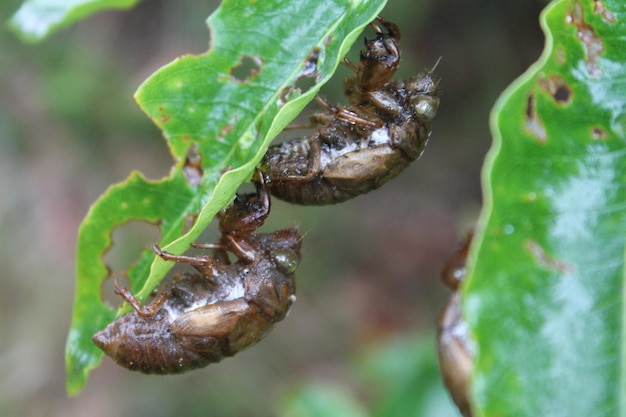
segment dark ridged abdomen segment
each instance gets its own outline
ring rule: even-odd
[[[133,312],[112,323],[103,330],[95,335],[93,339],[96,344],[119,364],[131,370],[135,370],[148,374],[173,374],[203,367],[211,363],[218,362],[226,355],[223,348],[218,340],[213,338],[206,339],[202,350],[196,351],[184,348],[169,330],[170,320],[161,320],[153,318],[144,318]]]
[[[308,205],[326,205],[340,203],[378,188],[396,176],[409,165],[413,157],[408,155],[401,150],[387,144],[358,148],[343,152],[341,151],[322,149],[319,155],[314,155],[312,149],[302,144],[308,139],[294,139],[269,148],[262,163],[261,168],[265,183],[273,197],[295,204]],[[305,155],[298,152],[309,152]]]

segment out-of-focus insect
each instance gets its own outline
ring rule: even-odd
[[[213,256],[176,256],[154,247],[155,252],[165,260],[192,264],[200,273],[182,273],[174,277],[172,283],[161,288],[149,305],[142,306],[129,290],[116,283],[116,293],[122,296],[133,307],[133,311],[117,319],[93,337],[95,343],[120,365],[132,370],[158,374],[179,373],[202,367],[232,355],[260,341],[277,322],[286,317],[295,298],[295,272],[300,260],[301,236],[294,227],[271,233],[252,233],[263,223],[269,212],[270,204],[269,197],[262,184],[257,184],[257,195],[238,196],[222,215],[220,226],[222,236],[218,244],[196,245],[215,250]],[[231,265],[226,252],[234,253],[239,260]]]
[[[439,363],[444,382],[452,398],[464,417],[472,417],[471,405],[469,399],[469,384],[474,365],[475,346],[470,337],[467,324],[462,316],[461,305],[461,296],[458,291],[460,285],[466,274],[466,260],[472,236],[469,235],[463,245],[450,260],[443,271],[442,278],[443,282],[454,291],[452,296],[440,316],[438,324],[438,349]]]
[[[317,98],[327,112],[313,114],[311,121],[317,128],[309,137],[293,139],[270,147],[261,164],[262,174],[273,196],[292,203],[308,205],[321,205],[338,203],[378,188],[397,175],[422,154],[430,133],[431,123],[439,106],[438,83],[433,77],[433,69],[403,81],[392,81],[400,60],[398,44],[400,33],[396,25],[379,17],[372,25],[377,34],[373,40],[364,39],[366,50],[361,52],[359,64],[344,61],[356,74],[345,81],[344,90],[348,103],[346,108],[336,108]]]

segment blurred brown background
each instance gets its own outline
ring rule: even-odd
[[[442,100],[429,145],[421,159],[384,188],[337,206],[305,208],[275,202],[266,230],[273,230],[295,222],[307,233],[298,278],[298,300],[291,313],[260,345],[210,368],[175,377],[148,377],[127,371],[106,358],[77,398],[68,399],[65,392],[64,349],[72,308],[76,231],[89,206],[109,185],[123,180],[134,168],[155,179],[167,174],[172,162],[160,133],[133,102],[132,93],[154,70],[184,53],[202,53],[207,49],[208,35],[204,20],[217,6],[217,2],[148,0],[128,12],[109,12],[96,15],[35,46],[23,44],[5,30],[0,35],[0,263],[0,416],[164,416],[169,415],[270,416],[285,389],[304,380],[351,382],[344,372],[355,352],[372,343],[410,333],[432,337],[437,316],[448,295],[437,278],[446,258],[453,252],[459,237],[471,228],[481,206],[480,170],[490,142],[488,114],[499,93],[539,57],[544,42],[537,20],[545,1],[436,1],[390,0],[383,16],[401,27],[403,57],[398,76],[405,77],[430,67],[442,56],[437,72],[441,78]],[[136,256],[140,247],[157,239],[150,228],[132,225],[113,235],[118,244],[109,259],[121,268]],[[341,82],[349,70],[342,68],[321,93],[332,103],[341,102]],[[0,4],[0,15],[5,21],[20,4],[13,0]],[[354,46],[351,56],[356,56],[360,43]]]

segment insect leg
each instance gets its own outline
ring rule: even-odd
[[[375,23],[378,22],[384,26],[388,33],[387,37],[388,36],[393,38],[397,43],[401,37],[399,27],[395,24],[390,22],[377,15],[376,22],[372,22],[370,24],[377,34],[383,34],[382,29]]]
[[[253,263],[257,261],[260,256],[254,248],[247,242],[245,238],[237,238],[231,234],[223,235],[222,239],[226,244],[229,250],[236,256],[240,259],[245,261],[249,263]]]
[[[208,256],[196,256],[174,255],[164,251],[157,245],[155,244],[152,249],[158,256],[167,261],[171,261],[179,263],[189,263],[196,269],[205,275],[209,276],[216,274],[216,267],[214,259]]]
[[[384,123],[380,120],[373,121],[364,118],[360,116],[356,113],[350,110],[333,106],[327,103],[325,100],[318,96],[316,96],[316,101],[329,112],[332,116],[352,124],[356,124],[373,128],[377,128],[381,127]],[[318,115],[322,118],[327,115]]]
[[[357,64],[355,64],[348,59],[347,58],[343,58],[345,59],[341,62],[345,65],[353,71],[353,72],[358,73],[360,68],[361,67]]]
[[[148,306],[141,305],[134,295],[126,287],[122,287],[119,281],[115,279],[115,293],[121,296],[125,301],[129,303],[138,314],[143,317],[151,317],[155,315],[157,311],[161,308],[167,299],[169,290],[169,286],[162,288],[155,296],[152,302]]]

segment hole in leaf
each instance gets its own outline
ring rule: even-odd
[[[143,252],[150,251],[153,244],[159,241],[160,237],[160,230],[156,225],[143,221],[136,221],[129,222],[116,228],[112,234],[112,247],[108,250],[104,256],[104,262],[109,267],[112,272],[113,276],[119,276],[125,271],[129,269],[139,258]]]
[[[317,81],[311,78],[301,77],[296,80],[295,87],[300,93],[300,94],[304,93],[310,89],[311,88],[315,86],[316,82]]]
[[[126,271],[137,263],[143,253],[148,252],[152,253],[152,245],[160,240],[161,234],[159,229],[156,225],[143,221],[131,221],[116,228],[112,234],[112,245],[103,257],[103,260],[111,272],[109,279],[105,280],[102,286],[102,294],[103,300],[114,306],[121,306],[121,298],[114,294],[114,279],[119,279],[124,286],[131,286],[126,277]]]
[[[318,63],[321,51],[319,47],[315,47],[309,54],[306,59],[303,68],[296,81],[294,87],[302,93],[307,91],[316,84],[318,75]]]
[[[277,103],[280,107],[281,106],[285,104],[293,97],[294,93],[296,93],[296,87],[292,86],[288,86],[290,87],[284,87],[279,91],[278,96]]]
[[[572,92],[571,88],[563,78],[554,74],[553,76],[542,78],[539,80],[539,84],[542,89],[550,94],[558,104],[569,104],[572,100]]]
[[[559,86],[555,92],[554,92],[553,96],[557,102],[568,102],[571,96],[571,93],[568,87],[564,86]]]
[[[309,54],[306,59],[304,66],[299,76],[302,77],[315,78],[317,75],[317,68],[321,50],[319,47],[315,47]]]
[[[604,140],[608,139],[608,133],[603,129],[599,127],[593,127],[591,130],[591,135],[592,139],[597,140]]]
[[[281,89],[278,95],[278,105],[283,105],[290,100],[298,96],[312,88],[317,83],[319,75],[318,72],[318,63],[321,51],[319,47],[314,47],[306,58],[302,69],[293,84],[287,87]]]
[[[119,308],[122,304],[123,299],[113,292],[115,291],[114,279],[107,279],[102,283],[101,290],[102,298],[103,302],[115,309]],[[128,286],[128,281],[119,277],[114,278],[119,279],[123,286]]]
[[[232,79],[237,82],[242,83],[248,83],[261,72],[263,63],[261,58],[248,55],[244,55],[236,66],[232,68],[230,74]]]

